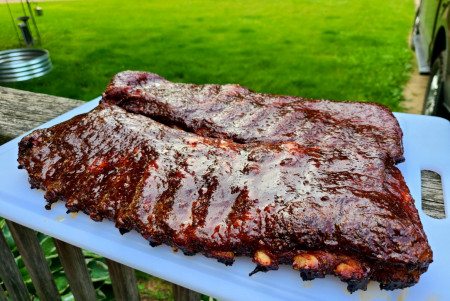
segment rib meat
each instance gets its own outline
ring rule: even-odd
[[[119,72],[112,80],[103,95],[103,102],[119,105],[129,111],[142,114],[169,125],[174,125],[203,136],[230,139],[238,143],[259,142],[295,142],[306,147],[317,147],[326,151],[357,152],[366,156],[388,156],[397,163],[403,161],[402,133],[396,119],[387,107],[373,103],[337,102],[326,100],[313,100],[290,96],[282,96],[256,93],[238,85],[201,85],[173,83],[153,73],[130,71]]]
[[[187,256],[199,252],[230,265],[238,255],[251,256],[257,265],[255,271],[277,269],[279,264],[292,264],[306,281],[332,273],[347,282],[349,292],[364,288],[370,279],[378,281],[383,289],[403,288],[415,284],[432,261],[432,253],[410,194],[401,174],[390,158],[368,157],[356,153],[327,155],[319,148],[306,147],[294,142],[240,144],[227,140],[203,137],[177,129],[170,128],[142,115],[130,113],[114,105],[102,104],[92,111],[47,129],[39,129],[24,137],[19,144],[19,167],[27,169],[32,187],[44,189],[48,205],[59,200],[64,200],[69,211],[82,211],[98,222],[104,218],[114,221],[121,232],[136,230],[154,246],[162,243],[181,249]]]

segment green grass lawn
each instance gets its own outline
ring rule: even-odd
[[[196,83],[238,83],[260,92],[339,100],[358,100],[380,102],[395,110],[401,110],[402,89],[412,70],[412,53],[408,48],[407,41],[414,14],[413,0],[332,1],[328,0],[302,1],[271,1],[267,0],[249,1],[198,1],[147,1],[87,0],[82,1],[48,2],[39,3],[45,15],[36,19],[42,36],[42,47],[50,51],[54,69],[49,75],[25,82],[1,85],[15,88],[85,100],[89,100],[101,94],[109,80],[116,73],[123,70],[138,70],[155,72],[172,81]],[[18,41],[6,5],[0,5],[0,50],[18,48]],[[11,4],[14,16],[22,16],[20,4]]]

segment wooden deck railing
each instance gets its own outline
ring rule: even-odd
[[[54,118],[82,104],[81,101],[22,91],[0,87],[0,144],[4,143]],[[38,240],[35,231],[10,221],[6,221],[10,230],[40,299],[45,300],[61,300],[58,291]],[[96,300],[96,294],[81,249],[77,247],[54,238],[54,242],[71,289],[76,300]],[[8,294],[12,300],[29,300],[30,296],[3,234],[0,234],[0,277],[4,282]],[[116,300],[139,300],[139,294],[134,270],[119,263],[106,259]],[[436,218],[444,218],[442,187],[438,174],[425,171],[422,175],[422,201],[424,211],[429,215]],[[173,293],[176,300],[200,300],[200,294],[183,287],[173,284]],[[0,285],[0,301],[7,300],[6,295]]]

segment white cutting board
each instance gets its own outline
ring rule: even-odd
[[[135,231],[121,236],[111,221],[95,222],[83,214],[67,214],[63,203],[59,202],[49,211],[44,209],[45,202],[42,191],[30,190],[26,171],[17,169],[17,158],[19,137],[0,147],[0,216],[99,254],[121,263],[221,300],[354,300],[363,301],[388,300],[392,301],[421,300],[450,300],[450,122],[440,118],[397,113],[396,116],[404,133],[404,142],[406,162],[398,165],[402,172],[414,198],[434,255],[434,261],[416,286],[402,290],[381,291],[376,282],[371,282],[367,291],[360,291],[350,294],[346,291],[346,284],[332,276],[303,283],[298,273],[289,266],[281,266],[279,270],[247,276],[256,267],[249,258],[238,258],[233,266],[229,267],[200,255],[188,257],[165,246],[153,248]],[[440,220],[429,217],[421,210],[420,169],[426,169],[438,172],[442,177],[447,218]],[[47,123],[41,127],[47,127],[68,119],[75,115],[91,110],[97,105],[99,99],[95,99]]]

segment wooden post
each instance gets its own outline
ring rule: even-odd
[[[0,229],[0,257],[1,261],[0,268],[0,278],[2,278],[4,282],[9,295],[13,301],[17,300],[19,301],[26,300],[30,300],[30,297],[21,275],[21,274],[7,243],[2,231]]]
[[[41,247],[35,231],[23,226],[7,220],[7,224],[9,228],[21,255],[25,265],[29,273],[40,300],[61,300],[59,293]]]
[[[114,292],[115,300],[120,301],[139,301],[140,299],[137,283],[136,277],[134,269],[131,268],[106,258],[106,260]]]
[[[174,284],[172,284],[173,293],[175,301],[197,301],[201,300],[201,294],[178,285]]]
[[[72,292],[74,296],[75,300],[84,301],[97,301],[95,290],[88,270],[86,265],[84,256],[80,248],[69,244],[54,238],[53,239],[63,267]]]

